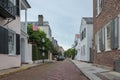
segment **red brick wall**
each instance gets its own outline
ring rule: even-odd
[[[96,48],[95,45],[95,35],[97,31],[98,31],[111,20],[117,16],[119,13],[120,15],[120,0],[104,0],[104,5],[102,10],[100,14],[96,17],[96,0],[93,0],[93,13],[94,25],[93,23],[94,27],[94,35],[93,33],[94,37],[94,47]],[[98,53],[96,53],[96,49],[95,49],[94,50],[94,63],[97,64],[103,65],[111,67],[114,67],[114,60],[120,58],[120,51],[117,50],[104,52]]]

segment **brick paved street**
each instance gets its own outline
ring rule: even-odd
[[[65,61],[56,62],[54,63],[50,63],[42,65],[32,68],[28,70],[23,71],[13,74],[12,74],[1,79],[0,80],[89,80],[78,70],[80,69],[77,69],[75,65],[71,62],[69,60],[65,60]]]

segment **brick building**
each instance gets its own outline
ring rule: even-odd
[[[115,61],[120,59],[120,29],[119,31],[120,25],[120,0],[93,0],[93,9],[94,25],[93,23],[94,27],[94,34],[93,32],[94,38],[93,43],[94,47],[93,45],[94,57],[94,63],[97,64],[106,66],[112,68],[110,69],[114,69],[115,67]]]

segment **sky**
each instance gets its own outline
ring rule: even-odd
[[[52,36],[57,40],[59,45],[62,46],[66,51],[69,47],[70,49],[74,43],[75,35],[75,34],[79,33],[81,21],[82,16],[83,17],[92,17],[93,15],[93,3],[92,1],[94,0],[27,0],[31,6],[31,7],[28,11],[28,21],[38,21],[38,15],[43,15],[44,17],[44,21],[48,21],[50,25],[52,32]],[[22,16],[24,17],[24,12],[22,12]],[[24,18],[22,18],[22,21],[24,21]]]

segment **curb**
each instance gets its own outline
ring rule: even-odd
[[[46,62],[44,63],[45,64],[41,63],[35,65],[27,66],[22,66],[13,70],[11,70],[7,72],[0,73],[0,79],[8,75],[10,75],[21,71],[28,70],[28,69],[36,67],[41,65],[41,66],[46,64],[53,63],[55,62]],[[8,70],[9,70],[9,69],[8,68]]]
[[[0,79],[8,75],[16,73],[22,71],[27,70],[34,67],[41,65],[42,64],[36,64],[38,65],[29,66],[17,68],[17,69],[9,71],[4,73],[5,72],[1,73],[0,74]]]
[[[71,60],[70,60],[76,67],[88,80],[91,80],[80,68]]]
[[[90,80],[103,80],[101,78],[96,76],[92,74],[90,74],[80,69],[77,65],[78,64],[75,64],[71,59],[71,61],[82,73]]]

